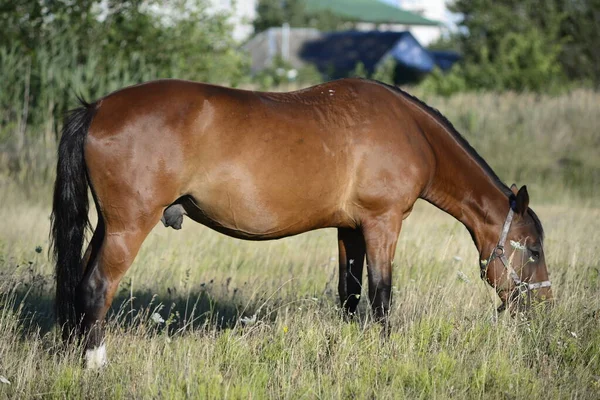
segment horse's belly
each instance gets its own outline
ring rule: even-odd
[[[182,204],[188,217],[215,230],[233,237],[252,240],[264,240],[280,238],[331,225],[336,212],[321,206],[317,209],[309,210],[297,204],[291,208],[274,207],[268,202],[258,202],[247,199],[241,199],[235,194],[226,194],[208,202],[206,196],[189,196]]]
[[[183,204],[189,217],[211,228],[234,237],[256,240],[274,239],[292,235],[327,226],[338,225],[341,219],[340,203],[335,192],[321,188],[320,184],[295,182],[291,176],[286,183],[278,179],[256,181],[252,179],[228,179],[219,181],[215,184],[196,184]]]

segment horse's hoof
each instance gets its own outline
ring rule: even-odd
[[[85,355],[85,368],[89,370],[95,370],[103,368],[107,363],[106,348],[104,343],[101,346],[94,348],[86,350]]]

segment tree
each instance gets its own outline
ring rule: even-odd
[[[462,14],[463,18],[459,25],[462,28],[458,36],[458,41],[463,53],[462,67],[461,71],[470,87],[499,90],[508,89],[520,91],[524,90],[541,91],[553,87],[563,80],[562,68],[559,59],[564,41],[560,33],[561,23],[564,17],[563,13],[553,1],[541,2],[534,0],[505,0],[501,2],[490,0],[455,0],[450,7],[451,11]]]
[[[34,136],[44,132],[45,137],[51,139],[50,131],[56,132],[65,111],[75,106],[75,95],[80,94],[89,100],[98,98],[125,86],[157,78],[179,78],[234,85],[245,78],[247,69],[246,56],[239,51],[232,37],[227,15],[209,12],[206,0],[179,0],[166,2],[162,0],[0,0],[0,104],[0,147],[15,134],[20,138],[17,148],[21,148],[27,135]],[[168,18],[154,12],[152,6],[166,4],[171,12]],[[36,127],[27,133],[26,126]],[[36,129],[43,125],[49,129]]]
[[[572,79],[591,82],[596,88],[600,88],[600,42],[600,0],[561,0],[562,5],[565,15],[561,25],[561,35],[567,39],[560,56],[560,61],[567,76]]]
[[[325,31],[335,30],[350,26],[351,22],[328,10],[322,10],[318,12],[309,12],[306,8],[305,0],[259,0],[257,8],[257,17],[253,23],[255,32],[258,33],[272,27],[280,27],[283,23],[287,23],[292,27],[310,27]]]
[[[259,0],[257,7],[257,16],[254,22],[254,26],[255,32],[260,32],[272,27],[277,27],[287,22],[294,27],[305,26],[306,20],[305,3],[301,0]]]
[[[491,0],[455,0],[450,6],[451,11],[462,14],[463,18],[459,24],[458,45],[463,54],[462,71],[468,84],[475,88],[527,90],[546,90],[566,81],[592,82],[597,88],[600,83],[600,0],[504,0],[500,2]]]

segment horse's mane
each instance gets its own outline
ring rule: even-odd
[[[425,112],[441,124],[453,137],[482,168],[485,172],[502,192],[509,198],[514,195],[511,190],[497,175],[489,165],[477,152],[470,144],[456,129],[453,125],[440,111],[435,108],[430,106],[418,98],[395,86],[376,81],[375,82],[397,93],[409,101],[415,104]],[[529,207],[528,212],[532,218],[536,227],[542,239],[544,235],[543,227],[537,215]]]

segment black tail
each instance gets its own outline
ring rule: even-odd
[[[85,231],[89,225],[88,212],[89,207],[88,198],[88,181],[84,155],[84,145],[89,127],[96,111],[96,104],[89,104],[79,98],[82,107],[72,110],[65,119],[58,150],[57,174],[54,188],[53,205],[51,220],[51,239],[56,266],[56,313],[58,322],[63,330],[63,336],[67,336],[77,326],[78,318],[75,302],[75,293],[83,275],[83,268],[81,260]]]

